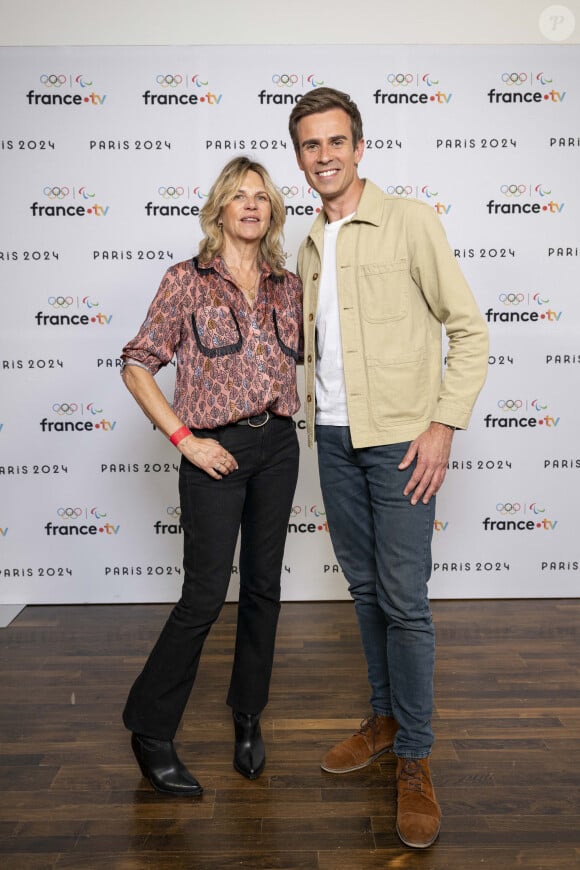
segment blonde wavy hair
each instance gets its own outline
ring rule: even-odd
[[[271,205],[271,218],[269,230],[260,242],[260,257],[276,275],[281,275],[284,271],[286,257],[283,250],[283,228],[286,216],[283,198],[267,171],[262,165],[244,156],[239,156],[228,162],[212,186],[207,199],[200,212],[200,224],[204,237],[200,243],[198,256],[201,263],[207,263],[222,250],[224,239],[222,229],[219,224],[222,208],[230,203],[239,189],[248,171],[256,172],[261,178]]]

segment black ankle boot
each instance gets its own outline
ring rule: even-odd
[[[235,736],[234,768],[241,774],[251,780],[258,778],[263,770],[265,763],[265,749],[261,734],[259,714],[247,714],[234,711],[233,716]]]
[[[178,796],[191,797],[200,796],[203,792],[203,788],[182,763],[178,757],[172,741],[166,741],[132,733],[131,744],[136,759],[143,775],[157,791]]]

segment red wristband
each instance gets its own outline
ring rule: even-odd
[[[188,427],[184,425],[172,434],[169,439],[172,444],[176,446],[186,437],[192,434]]]

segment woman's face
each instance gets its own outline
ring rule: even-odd
[[[249,243],[259,241],[265,236],[270,226],[271,214],[271,204],[260,175],[250,169],[243,179],[231,202],[222,208],[220,218],[223,223],[223,232],[226,240],[237,243],[245,241]]]

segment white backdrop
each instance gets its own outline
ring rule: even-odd
[[[455,435],[451,467],[436,509],[432,598],[577,596],[579,556],[574,495],[580,469],[578,393],[580,137],[579,48],[575,46],[480,47],[410,46],[202,46],[2,49],[0,144],[2,188],[0,270],[4,315],[0,324],[0,600],[5,603],[167,601],[177,598],[181,581],[181,547],[177,503],[177,451],[147,422],[123,386],[118,371],[120,348],[137,330],[166,267],[195,253],[200,235],[196,214],[215,176],[229,157],[242,152],[263,161],[286,196],[288,268],[320,204],[296,166],[287,130],[287,116],[299,94],[321,83],[351,92],[363,114],[367,147],[360,170],[391,193],[425,199],[436,209],[491,328],[490,373],[467,432]],[[296,417],[303,449],[301,475],[289,528],[283,582],[285,600],[344,598],[347,590],[331,548],[317,479],[315,455],[306,447],[301,412]],[[167,370],[158,379],[170,398],[174,372]],[[237,594],[235,565],[230,597]]]

